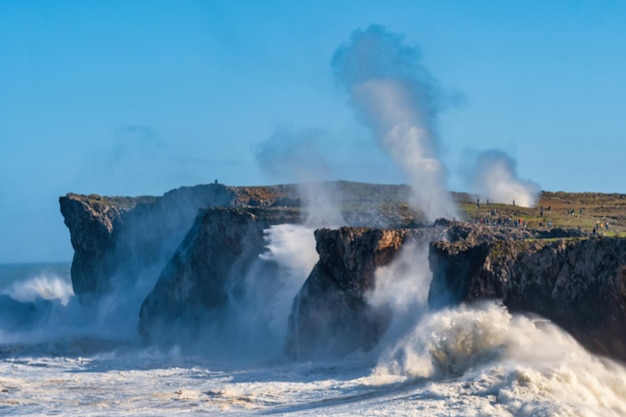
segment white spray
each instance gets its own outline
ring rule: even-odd
[[[626,394],[626,368],[606,359],[596,357],[589,353],[568,334],[547,320],[510,314],[504,306],[491,301],[441,310],[429,310],[427,296],[432,274],[427,265],[427,246],[410,243],[403,247],[397,258],[388,266],[377,269],[375,289],[368,300],[371,304],[388,306],[394,313],[392,323],[376,351],[378,363],[370,376],[361,380],[366,385],[381,385],[427,381],[430,387],[429,392],[433,397],[441,395],[441,406],[475,397],[478,414],[531,416],[540,415],[560,415],[585,416],[598,415],[617,416],[626,414],[626,403],[622,400]]]
[[[532,181],[519,178],[516,169],[516,163],[514,159],[504,152],[497,150],[491,150],[482,152],[476,156],[473,167],[471,167],[470,174],[468,178],[471,189],[482,197],[496,203],[512,204],[514,201],[516,205],[524,207],[533,207],[537,203],[541,190],[540,185]]]
[[[353,33],[349,42],[338,49],[333,56],[332,65],[337,80],[348,92],[351,102],[379,141],[402,167],[413,190],[412,205],[423,212],[429,221],[443,216],[449,218],[458,217],[457,209],[447,188],[445,167],[439,159],[436,126],[436,120],[445,103],[445,97],[436,79],[421,65],[416,47],[405,44],[402,37],[391,33],[380,26],[373,25]]]
[[[321,135],[321,131],[314,129],[293,130],[282,128],[276,130],[271,137],[258,145],[256,151],[256,159],[261,169],[267,174],[277,180],[290,182],[295,181],[307,215],[306,224],[315,227],[323,226],[334,227],[344,225],[345,221],[340,213],[341,197],[332,184],[324,181],[330,179],[329,176],[332,172],[331,165],[318,148],[318,142]]]

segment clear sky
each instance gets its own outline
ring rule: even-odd
[[[58,196],[71,192],[110,195],[158,195],[178,186],[218,181],[231,185],[256,185],[296,180],[283,172],[264,172],[255,156],[261,144],[271,138],[313,136],[315,149],[326,162],[325,178],[401,184],[404,178],[349,106],[347,96],[334,79],[330,64],[334,51],[347,42],[353,31],[375,23],[419,46],[423,64],[458,101],[438,117],[442,157],[449,171],[449,186],[454,190],[465,190],[461,168],[468,152],[497,148],[516,158],[519,177],[534,180],[545,190],[626,192],[626,2],[618,1],[208,1],[68,1],[0,0],[0,262],[71,260],[72,250],[58,205]]]

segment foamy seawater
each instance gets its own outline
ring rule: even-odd
[[[180,345],[164,351],[142,345],[132,332],[138,321],[136,314],[126,314],[128,302],[121,302],[119,311],[109,297],[106,307],[86,315],[71,292],[69,264],[0,266],[0,415],[165,416],[177,415],[432,416],[626,416],[626,368],[621,364],[589,354],[570,336],[546,320],[515,315],[493,302],[436,311],[428,310],[425,293],[431,276],[424,266],[426,250],[408,245],[395,264],[378,272],[387,284],[378,286],[369,302],[387,305],[394,313],[391,327],[372,352],[357,352],[339,361],[297,363],[283,356],[280,341],[285,337],[288,306],[316,258],[309,229],[290,226],[267,231],[268,251],[263,257],[283,265],[276,279],[281,285],[274,298],[263,303],[254,298],[255,285],[248,287],[250,308],[232,321],[234,329],[222,353],[214,356],[215,346],[198,346],[191,351]],[[270,320],[265,332],[250,333],[250,329]],[[126,301],[141,298],[139,294],[129,294]],[[250,334],[264,341],[250,341]]]
[[[385,359],[377,365],[363,358],[351,358],[335,363],[294,363],[286,361],[241,369],[200,359],[177,357],[176,352],[165,354],[143,350],[76,355],[80,349],[93,350],[92,341],[78,341],[48,345],[49,351],[41,350],[24,355],[4,349],[0,363],[0,413],[7,415],[205,415],[322,415],[345,416],[364,415],[451,416],[484,415],[505,416],[625,416],[625,370],[617,364],[588,355],[572,344],[574,354],[564,358],[531,364],[510,358],[482,359],[482,363],[467,367],[463,372],[421,378],[397,368],[392,372],[384,368],[390,365]],[[73,351],[74,355],[67,355],[59,348]]]

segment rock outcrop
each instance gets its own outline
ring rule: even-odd
[[[293,210],[250,208],[214,208],[203,210],[170,260],[165,267],[153,289],[143,303],[140,314],[139,331],[145,341],[164,345],[181,344],[194,340],[201,329],[207,326],[218,326],[225,321],[221,316],[237,295],[237,287],[243,280],[253,264],[265,250],[264,230],[274,224],[296,223],[300,221],[299,214]]]
[[[590,350],[626,360],[626,239],[592,238],[575,229],[532,230],[521,227],[504,227],[514,223],[471,224],[439,219],[434,226],[425,226],[400,198],[406,190],[400,186],[380,186],[341,182],[332,184],[343,192],[343,220],[348,227],[316,230],[315,235],[319,260],[293,301],[284,349],[291,358],[302,359],[341,357],[357,350],[370,350],[385,332],[391,319],[389,309],[368,304],[368,294],[374,287],[375,269],[390,264],[408,241],[430,244],[429,262],[433,275],[428,301],[435,308],[486,298],[499,299],[508,309],[542,315],[565,328]],[[241,280],[256,265],[265,245],[263,231],[272,225],[303,222],[308,213],[295,186],[253,187],[231,187],[215,184],[173,190],[162,197],[130,198],[68,195],[59,200],[75,252],[71,270],[74,291],[85,304],[109,292],[141,287],[134,295],[144,300],[140,315],[139,330],[145,341],[163,344],[185,344],[209,326],[228,326],[223,319],[239,296]]]
[[[404,244],[410,240],[424,246],[434,241],[461,242],[467,247],[481,248],[490,243],[506,241],[527,241],[544,232],[521,228],[477,225],[440,219],[431,227],[422,227],[407,229],[389,229],[344,227],[337,230],[321,229],[315,232],[319,260],[294,300],[289,322],[285,351],[291,358],[306,359],[317,357],[340,357],[359,349],[367,350],[374,346],[386,329],[390,319],[390,312],[380,307],[375,307],[367,303],[367,295],[374,287],[374,275],[377,268],[389,264]],[[579,231],[564,231],[568,235],[577,235]]]
[[[433,229],[381,229],[344,227],[336,230],[320,229],[315,232],[316,244],[319,260],[294,300],[288,324],[285,352],[292,358],[304,360],[318,357],[327,358],[340,357],[359,349],[368,350],[374,346],[386,329],[390,319],[390,312],[383,308],[375,308],[366,301],[366,294],[373,289],[376,268],[387,265],[392,261],[404,243],[409,240],[427,239]]]
[[[129,281],[134,283],[146,273],[158,275],[164,264],[171,256],[191,225],[200,207],[233,205],[236,197],[232,191],[223,185],[214,184],[206,186],[186,187],[171,191],[159,198],[151,197],[130,198],[90,196],[71,194],[60,198],[61,210],[70,233],[74,254],[71,271],[74,292],[84,304],[117,287],[124,288]]]
[[[436,307],[481,299],[499,299],[509,310],[538,314],[555,322],[566,330],[591,351],[626,360],[626,238],[593,238],[552,241],[548,240],[524,240],[520,241],[504,240],[476,244],[468,241],[431,243],[429,261],[433,276],[429,297],[429,302]]]
[[[60,198],[60,209],[69,230],[74,253],[71,272],[74,291],[83,303],[89,303],[115,288],[122,290],[138,281],[145,280],[144,287],[150,287],[189,230],[200,208],[219,207],[256,207],[260,208],[281,207],[300,207],[302,203],[299,189],[294,185],[285,185],[250,187],[228,187],[218,183],[175,189],[160,197],[103,197],[96,195],[69,194]],[[341,199],[350,209],[344,212],[347,224],[387,225],[413,222],[415,214],[405,209],[399,210],[395,209],[408,191],[405,186],[380,186],[369,184],[338,182],[325,184],[319,188],[341,195]]]

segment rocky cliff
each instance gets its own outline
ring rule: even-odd
[[[390,262],[405,240],[408,232],[391,230],[342,228],[338,230],[320,229],[315,232],[316,246],[320,259],[295,298],[288,324],[288,331],[285,350],[288,355],[297,359],[308,359],[316,357],[330,357],[343,356],[359,348],[369,349],[374,345],[387,326],[389,319],[389,312],[376,310],[365,301],[365,294],[373,285],[375,268]]]
[[[464,241],[431,243],[429,261],[433,276],[428,300],[436,307],[481,299],[498,299],[512,311],[528,312],[540,315],[559,324],[590,350],[626,361],[626,238],[591,238],[593,239],[500,241],[479,243]]]
[[[71,272],[74,291],[82,302],[88,302],[117,286],[124,286],[137,280],[145,271],[158,272],[172,254],[191,225],[200,207],[232,205],[236,196],[226,187],[219,185],[210,185],[177,189],[167,193],[163,197],[123,198],[102,197],[95,195],[86,196],[71,194],[60,198],[61,210],[70,233],[74,254]]]
[[[296,223],[301,220],[296,210],[252,208],[213,208],[203,210],[160,275],[156,284],[143,303],[140,314],[139,331],[145,341],[166,345],[178,344],[185,345],[196,339],[201,329],[211,326],[215,328],[226,322],[224,315],[229,303],[235,301],[239,286],[254,263],[259,260],[259,255],[265,251],[264,230],[274,224]]]
[[[342,228],[336,230],[320,229],[315,232],[319,260],[294,300],[288,326],[285,351],[291,358],[308,359],[319,357],[340,357],[359,349],[368,350],[374,346],[387,328],[390,318],[390,311],[370,305],[367,300],[368,293],[375,287],[374,277],[376,269],[392,262],[402,247],[409,241],[425,246],[432,242],[439,242],[445,248],[461,248],[466,251],[467,257],[455,258],[460,249],[452,250],[448,257],[441,256],[441,262],[434,266],[444,270],[451,281],[442,287],[441,272],[438,279],[433,281],[430,298],[433,305],[448,305],[460,302],[461,298],[458,293],[465,291],[465,283],[453,280],[458,276],[469,276],[478,269],[484,259],[487,248],[507,243],[522,248],[528,247],[531,242],[549,242],[541,239],[551,232],[510,227],[495,227],[457,222],[440,219],[433,226],[408,229]],[[559,230],[555,233],[571,237],[582,235],[578,230]],[[483,298],[494,296],[486,293]],[[481,280],[475,285],[484,285]]]
[[[419,215],[410,211],[401,200],[403,188],[339,182],[333,185],[345,192],[340,208],[346,225],[370,227],[343,227],[335,230],[321,229],[314,233],[319,260],[293,301],[284,350],[293,358],[339,357],[359,349],[369,350],[376,344],[390,322],[390,311],[367,303],[368,293],[373,289],[375,269],[390,264],[408,241],[431,242],[429,263],[434,275],[428,299],[434,308],[485,298],[499,298],[509,309],[542,315],[560,324],[591,350],[626,359],[626,264],[624,239],[591,238],[576,229],[541,230],[502,226],[498,221],[489,225],[439,220],[432,226],[420,225]],[[84,303],[113,290],[122,291],[141,282],[145,288],[135,293],[145,298],[141,310],[139,328],[144,340],[170,344],[192,339],[207,326],[225,326],[224,317],[237,298],[242,276],[254,266],[264,249],[263,231],[271,225],[302,222],[308,211],[302,208],[300,195],[294,186],[256,187],[231,187],[215,184],[173,190],[162,197],[118,198],[69,194],[59,199],[75,252],[72,268],[73,289]]]

